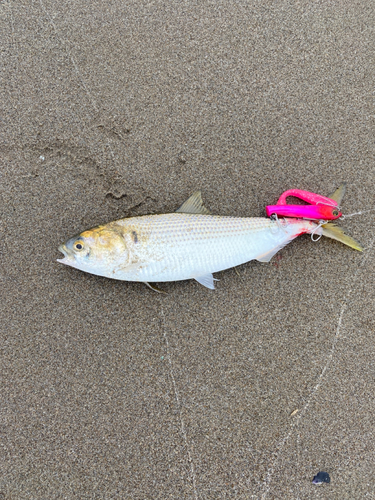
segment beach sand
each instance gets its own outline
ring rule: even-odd
[[[142,284],[119,282],[86,274],[57,263],[59,245],[80,231],[122,217],[175,211],[194,190],[201,190],[205,205],[216,215],[265,216],[264,206],[275,203],[284,190],[296,187],[327,195],[344,181],[348,183],[342,211],[347,214],[374,208],[374,2],[285,2],[120,2],[55,1],[17,2],[9,0],[0,4],[0,33],[2,60],[0,95],[1,406],[0,499],[28,499],[362,499],[374,496],[375,325],[374,320],[374,213],[368,212],[339,223],[366,248],[362,254],[324,237],[316,244],[307,236],[296,239],[267,264],[255,261],[217,275],[217,289],[212,292],[193,281],[159,284],[169,295],[156,294]],[[329,472],[332,483],[318,487],[310,482],[319,471]]]

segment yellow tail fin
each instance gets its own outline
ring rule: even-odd
[[[328,197],[336,201],[338,206],[340,206],[343,198],[345,194],[346,190],[346,183],[342,183],[339,188],[331,194]]]
[[[349,236],[344,233],[343,229],[337,226],[333,223],[329,223],[322,225],[322,235],[336,240],[350,247],[359,251],[363,251],[362,247],[356,240]]]

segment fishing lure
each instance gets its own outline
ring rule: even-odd
[[[335,220],[339,218],[343,215],[339,208],[339,202],[335,199],[327,197],[306,191],[296,189],[292,189],[284,192],[280,197],[276,205],[270,205],[266,206],[266,210],[267,216],[278,216],[295,217],[312,220],[322,220],[326,221],[331,220]],[[309,203],[309,205],[286,205],[286,199],[290,196],[297,197]],[[336,194],[336,197],[341,201],[346,189],[346,185],[342,184]]]

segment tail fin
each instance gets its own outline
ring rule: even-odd
[[[356,240],[349,236],[344,233],[343,229],[337,226],[333,223],[329,223],[322,225],[322,235],[336,240],[350,247],[359,251],[363,251],[362,247]]]
[[[339,188],[330,195],[328,197],[336,201],[338,206],[342,205],[341,204],[341,202],[345,194],[346,190],[346,183],[342,183]]]

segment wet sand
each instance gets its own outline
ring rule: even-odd
[[[194,191],[200,188],[206,205],[215,214],[263,217],[265,204],[274,204],[284,190],[294,187],[329,195],[342,181],[349,183],[342,207],[346,215],[374,207],[374,2],[147,2],[8,2],[0,4],[0,33],[2,60],[0,99],[1,403],[0,499],[9,499],[295,499],[364,499],[374,495],[375,326],[374,321],[374,217],[371,212],[344,220],[341,225],[366,248],[362,254],[323,237],[317,244],[306,235],[292,242],[267,264],[252,262],[221,274],[214,293],[193,281],[160,284],[169,295],[158,295],[144,286],[92,276],[58,264],[58,244],[86,228],[127,216],[174,211]],[[330,473],[332,483],[318,487],[310,482],[320,470]]]

